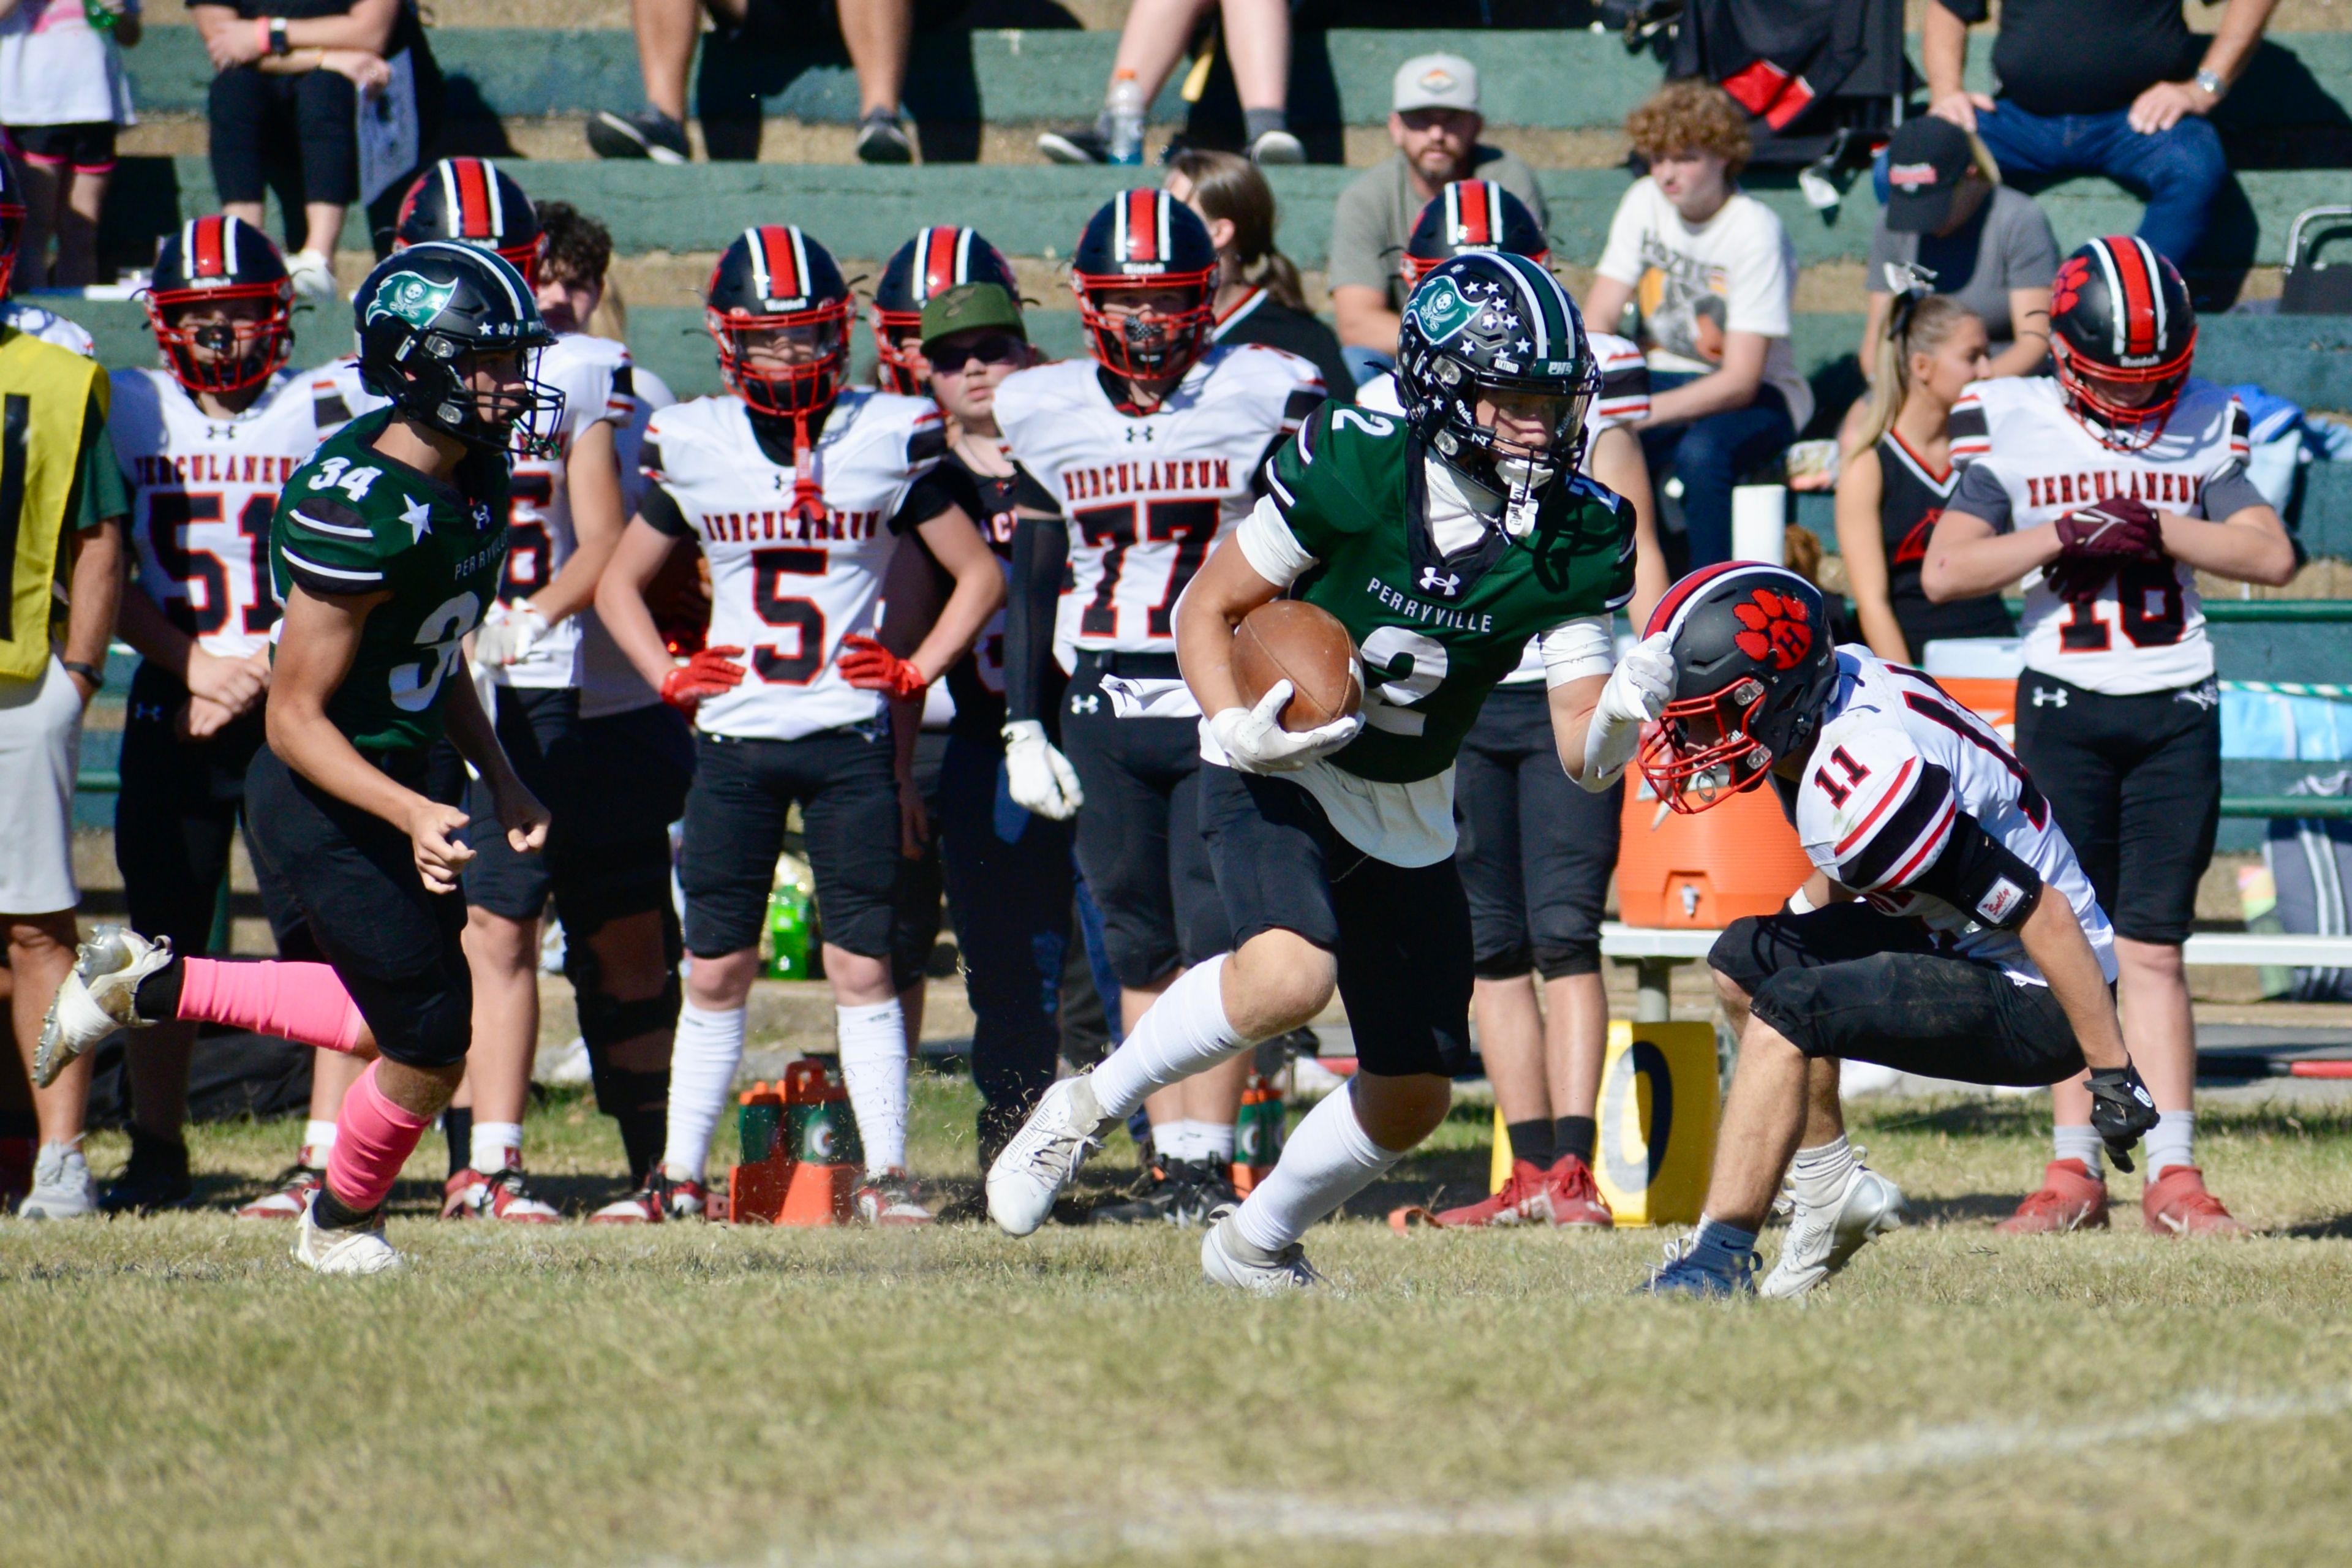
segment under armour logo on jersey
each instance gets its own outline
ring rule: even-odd
[[[1148,443],[1155,439],[1154,426],[1147,425],[1138,425],[1130,424],[1125,427],[1124,434],[1126,442],[1132,444],[1139,440]]]
[[[1451,597],[1458,592],[1460,582],[1459,574],[1439,573],[1433,566],[1424,566],[1422,571],[1419,585],[1423,591],[1434,593]]]
[[[493,519],[490,510],[486,502],[476,501],[472,509],[472,517],[478,531],[486,531],[491,526]]]
[[[166,716],[166,710],[162,704],[134,703],[131,705],[130,717],[132,721],[163,721]]]
[[[2032,702],[2034,707],[2053,706],[2063,709],[2068,703],[2068,693],[2063,689],[2044,689],[2037,686],[2032,691]]]
[[[208,423],[205,426],[206,440],[214,443],[234,439],[237,430],[235,426],[215,426]]]
[[[1073,713],[1090,715],[1098,712],[1102,700],[1098,694],[1090,693],[1081,696],[1074,696],[1071,700],[1071,710]]]

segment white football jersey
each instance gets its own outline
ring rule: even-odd
[[[485,613],[484,625],[503,620],[508,605],[529,599],[556,576],[577,547],[568,494],[567,468],[573,443],[600,420],[625,425],[634,413],[631,359],[625,344],[575,331],[562,335],[541,356],[538,377],[564,395],[562,423],[555,434],[558,450],[551,458],[516,453],[511,461],[508,554],[498,601]],[[566,688],[582,684],[582,616],[577,614],[551,626],[521,660],[484,672],[492,682],[523,688]]]
[[[1057,612],[1055,647],[1067,667],[1071,648],[1173,654],[1175,604],[1213,547],[1255,504],[1254,480],[1264,458],[1323,402],[1327,391],[1311,363],[1269,346],[1213,345],[1154,413],[1124,414],[1106,392],[1093,359],[1070,360],[1019,372],[1001,383],[994,401],[998,423],[1011,454],[1062,504],[1068,521],[1071,573]]]
[[[587,607],[575,617],[581,624],[580,675],[582,719],[600,718],[650,706],[661,700],[601,625],[593,607]],[[643,365],[631,365],[631,415],[616,428],[616,454],[620,464],[625,513],[634,517],[647,483],[641,462],[642,439],[653,414],[677,402],[662,378]]]
[[[1838,682],[1803,780],[1793,786],[1776,779],[1784,799],[1793,791],[1795,827],[1811,864],[1885,912],[1918,920],[1933,933],[1939,948],[2000,966],[2019,984],[2045,984],[2014,931],[1983,922],[2010,916],[2026,891],[2002,878],[1975,909],[1964,910],[1912,886],[1942,855],[1961,811],[2042,878],[2046,892],[2066,897],[2111,984],[2116,975],[2112,929],[2047,801],[1996,732],[1921,672],[1883,661],[1860,644],[1838,648]]]
[[[2100,443],[2068,409],[2054,378],[2021,376],[1973,384],[1951,415],[1951,459],[1962,476],[1949,510],[1975,515],[2005,509],[1973,469],[1997,479],[2007,515],[1986,519],[2003,533],[2052,522],[2067,512],[2113,495],[2133,496],[2159,510],[2202,518],[2208,483],[2242,468],[2249,449],[2247,416],[2231,394],[2200,379],[2189,378],[2161,435],[2142,451],[2117,451]],[[2022,624],[2025,667],[2092,690],[2120,695],[2190,687],[2215,670],[2192,567],[2179,562],[2129,563],[2105,581],[2095,597],[2062,600],[2039,570],[2026,577]]]
[[[281,486],[323,438],[345,422],[340,403],[321,405],[310,374],[280,369],[246,412],[226,419],[207,416],[179,382],[160,369],[114,371],[108,428],[132,500],[133,586],[152,598],[173,624],[217,658],[246,658],[264,647],[281,611],[271,592],[268,556],[271,521]]]
[[[889,526],[914,483],[938,462],[945,448],[944,419],[932,402],[856,387],[843,392],[825,423],[813,457],[828,518],[812,530],[791,514],[795,469],[772,461],[758,443],[745,404],[730,395],[675,404],[652,416],[641,449],[646,477],[668,493],[695,533],[709,565],[712,604],[708,646],[742,647],[747,677],[737,688],[699,704],[696,723],[706,732],[744,738],[789,739],[876,721],[883,710],[878,693],[852,687],[839,674],[835,654],[845,635],[875,632],[879,585],[895,540]]]

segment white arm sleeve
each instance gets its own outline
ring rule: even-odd
[[[1543,634],[1539,639],[1548,689],[1582,678],[1609,675],[1614,667],[1613,634],[1609,617],[1589,616],[1560,625]]]
[[[1300,546],[1272,497],[1262,497],[1235,531],[1235,537],[1246,561],[1258,574],[1279,588],[1286,588],[1318,562]]]

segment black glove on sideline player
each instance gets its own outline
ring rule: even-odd
[[[2141,1137],[2158,1125],[2159,1115],[2136,1067],[2127,1064],[2122,1068],[2091,1070],[2089,1086],[2093,1100],[2090,1121],[2104,1142],[2109,1157],[2118,1170],[2126,1173],[2135,1170],[2129,1152]]]

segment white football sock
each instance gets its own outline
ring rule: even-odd
[[[1244,1241],[1268,1253],[1277,1253],[1297,1240],[1307,1229],[1372,1183],[1402,1158],[1403,1152],[1385,1150],[1367,1134],[1352,1110],[1352,1085],[1329,1094],[1309,1112],[1291,1136],[1273,1171],[1255,1186],[1232,1218]]]
[[[1232,1163],[1235,1145],[1235,1130],[1233,1123],[1195,1121],[1192,1124],[1195,1130],[1194,1136],[1199,1152],[1193,1158],[1218,1165],[1227,1165]]]
[[[1188,1120],[1175,1120],[1153,1125],[1152,1141],[1155,1153],[1162,1163],[1193,1161],[1203,1157],[1204,1142],[1199,1134],[1204,1124]]]
[[[1833,1142],[1797,1151],[1790,1171],[1795,1197],[1800,1205],[1816,1210],[1835,1204],[1843,1194],[1850,1174],[1859,1163],[1843,1132]]]
[[[2147,1180],[2152,1184],[2170,1166],[2194,1166],[2193,1147],[2196,1117],[2193,1110],[2161,1111],[2158,1125],[2144,1135],[2144,1146],[2147,1164]]]
[[[1221,954],[1193,967],[1169,987],[1128,1034],[1124,1043],[1090,1071],[1090,1085],[1105,1116],[1122,1121],[1152,1092],[1201,1071],[1255,1043],[1243,1038],[1227,1020],[1221,996],[1221,974],[1227,958]]]
[[[683,1001],[674,1036],[663,1168],[673,1179],[702,1182],[712,1133],[723,1110],[744,1049],[748,1007],[709,1011]]]
[[[522,1129],[519,1123],[492,1123],[477,1121],[470,1130],[470,1164],[478,1173],[493,1173],[504,1168],[510,1151],[519,1163],[522,1139]]]
[[[856,1121],[868,1175],[906,1168],[906,1129],[908,1098],[908,1063],[904,1016],[900,1002],[896,998],[876,1005],[836,1007],[837,1029],[843,1075]]]
[[[314,1155],[322,1157],[333,1149],[340,1126],[335,1121],[307,1120],[302,1146],[309,1149]]]
[[[2094,1179],[2104,1179],[2105,1142],[2089,1124],[2061,1124],[2054,1125],[2053,1133],[2054,1160],[2080,1160]]]

